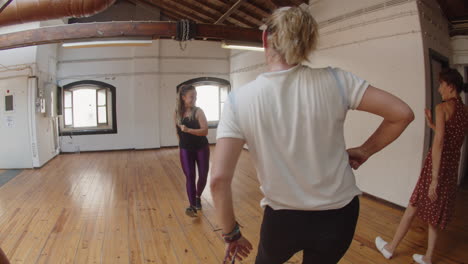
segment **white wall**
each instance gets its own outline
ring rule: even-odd
[[[30,125],[28,116],[30,108],[28,90],[29,90],[28,77],[35,75],[35,66],[37,47],[26,47],[16,49],[0,51],[0,91],[2,97],[0,101],[0,138],[2,138],[0,152],[0,168],[33,168],[32,156],[31,137]],[[29,23],[18,25],[4,27],[0,28],[0,34],[31,29],[39,27],[39,23]],[[16,110],[12,113],[5,113],[5,103],[4,96],[8,89],[14,96],[14,102]],[[6,121],[7,118],[13,120],[12,126],[7,126]]]
[[[28,47],[14,49],[0,51],[1,64],[7,66],[30,64],[35,63],[35,59],[37,50],[37,46],[32,46]],[[17,25],[7,26],[0,27],[0,34],[5,34],[13,32],[34,29],[39,27],[39,22],[33,22],[31,23],[21,24]]]
[[[236,89],[255,79],[258,75],[266,71],[265,53],[257,51],[248,51],[232,50],[230,53],[230,79],[232,90]],[[248,145],[244,145],[244,149],[248,149]]]
[[[21,76],[4,79],[0,79],[0,93],[2,96],[2,100],[0,100],[0,138],[2,138],[0,152],[0,168],[6,169],[17,168],[32,168],[32,152],[30,138],[30,128],[28,120],[28,76]],[[8,89],[14,96],[15,111],[12,113],[4,113],[5,101],[3,97]],[[13,123],[9,126],[6,123],[7,118],[12,120]],[[2,55],[0,52],[0,58]]]
[[[37,46],[37,87],[33,96],[36,98],[40,97],[44,97],[46,101],[46,113],[40,113],[36,111],[35,116],[35,121],[37,152],[38,163],[36,166],[40,167],[59,153],[59,149],[55,142],[57,141],[56,137],[58,136],[57,129],[57,120],[55,108],[57,91],[56,86],[57,45],[58,44],[52,44],[50,45]],[[33,151],[33,160],[35,157],[36,151]]]
[[[0,51],[0,61],[4,67],[0,67],[0,77],[1,95],[8,89],[17,95],[15,102],[18,110],[7,115],[1,110],[2,126],[0,126],[0,136],[8,140],[0,150],[1,161],[0,168],[25,168],[40,167],[58,154],[58,142],[55,112],[51,105],[56,103],[56,80],[57,44],[37,46]],[[37,28],[43,26],[59,25],[65,23],[61,20],[52,20],[4,27],[0,28],[0,34]],[[45,97],[47,113],[41,113],[36,107],[36,98]],[[14,119],[14,126],[10,128],[5,126],[6,115]],[[9,149],[10,145],[15,147]]]
[[[158,148],[164,146],[174,146],[178,144],[173,122],[173,114],[175,103],[176,86],[189,79],[208,76],[229,79],[229,72],[228,51],[220,48],[220,44],[216,42],[209,42],[193,41],[189,42],[185,51],[180,50],[178,42],[171,40],[155,40],[152,46],[146,47],[121,47],[77,49],[66,49],[60,48],[59,53],[58,79],[61,86],[80,80],[95,80],[108,83],[116,87],[117,93],[117,134],[70,136],[61,137],[61,150],[65,152],[96,150],[131,149]],[[210,129],[209,140],[214,143],[215,129]]]
[[[232,50],[230,56],[230,68],[231,66],[230,76],[232,88],[235,89],[249,82],[254,79],[260,74],[266,71],[265,56],[264,52],[252,51],[248,51]]]

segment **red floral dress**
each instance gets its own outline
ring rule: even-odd
[[[457,189],[458,171],[461,152],[461,147],[463,144],[464,138],[468,131],[468,112],[460,98],[453,98],[456,102],[456,107],[452,116],[445,124],[445,132],[439,172],[438,186],[436,187],[437,199],[435,202],[431,202],[428,196],[428,192],[432,177],[432,147],[429,151],[426,157],[422,171],[412,195],[410,199],[410,204],[417,207],[417,215],[424,221],[440,229],[445,229],[451,219],[454,209]]]

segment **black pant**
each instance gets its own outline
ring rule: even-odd
[[[261,228],[260,241],[258,249],[258,253],[255,264],[281,264],[287,261],[296,253],[303,250],[303,264],[336,264],[344,255],[352,242],[359,214],[359,198],[356,196],[350,203],[341,209],[321,211],[274,210],[267,206],[264,212],[264,216]]]

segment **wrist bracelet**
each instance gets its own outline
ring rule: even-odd
[[[222,235],[223,239],[226,243],[230,243],[235,241],[239,239],[240,239],[241,235],[239,224],[236,221],[236,224],[234,228],[231,232],[227,233],[228,234],[224,233]]]
[[[237,220],[235,223],[235,225],[232,231],[228,233],[222,233],[223,238],[225,236],[229,236],[233,235],[241,230],[240,229],[238,222],[237,224]]]
[[[226,236],[223,237],[224,242],[227,243],[231,243],[236,241],[240,239],[242,236],[241,232],[240,231],[234,235],[230,237]]]

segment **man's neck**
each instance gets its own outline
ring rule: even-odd
[[[266,57],[267,67],[267,71],[270,72],[283,71],[292,68],[298,64],[289,64],[282,58],[276,53],[272,51],[270,51],[270,52]]]

